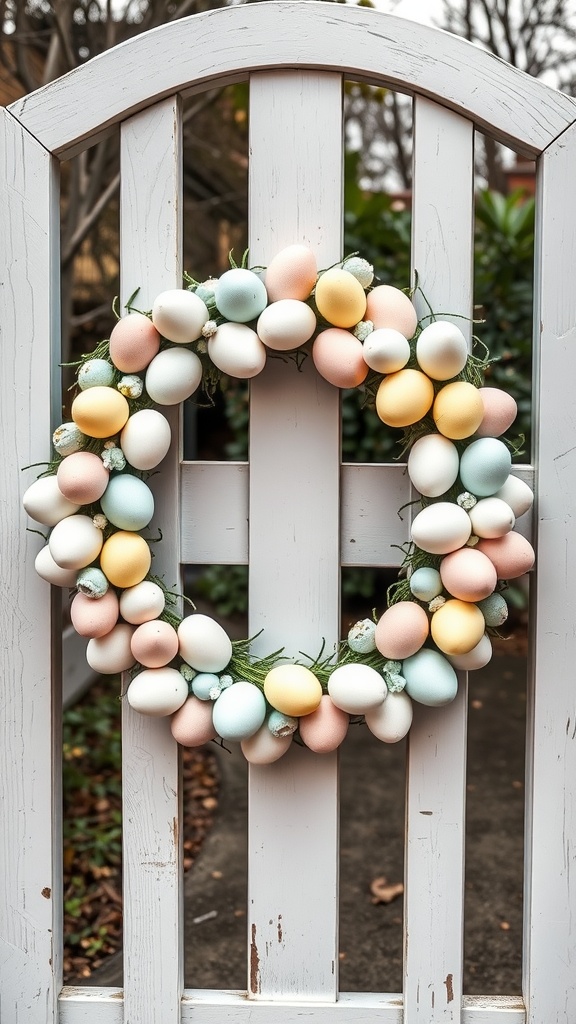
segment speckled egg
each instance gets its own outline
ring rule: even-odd
[[[79,505],[87,505],[99,500],[108,486],[109,472],[104,466],[102,460],[98,455],[81,451],[68,456],[60,463],[57,473],[58,486],[63,495],[71,502],[75,502]]]
[[[150,522],[154,513],[154,497],[149,487],[143,480],[128,473],[121,473],[111,477],[108,486],[101,498],[100,502],[103,513],[112,524],[123,530],[137,532],[145,528]]]
[[[396,743],[405,737],[411,727],[413,716],[413,706],[410,698],[404,690],[399,692],[391,692],[382,704],[366,713],[365,717],[366,725],[375,737],[385,743]]]
[[[245,323],[257,319],[266,306],[268,301],[266,288],[262,280],[253,272],[247,269],[239,268],[234,268],[221,275],[215,288],[215,299],[218,310],[227,320],[239,323]]]
[[[265,721],[262,726],[251,736],[241,741],[242,752],[249,763],[256,765],[264,765],[273,763],[280,759],[291,747],[293,739],[293,735],[276,736],[271,733]]]
[[[349,724],[349,715],[336,706],[328,694],[324,694],[316,710],[309,714],[300,718],[299,723],[299,730],[300,736],[305,745],[314,752],[321,754],[333,751],[342,743],[346,736]]]
[[[152,321],[157,331],[166,339],[176,344],[187,344],[194,341],[200,337],[204,326],[209,318],[209,313],[205,304],[199,296],[186,289],[172,289],[160,293],[154,301],[152,309]]]
[[[77,379],[79,387],[83,390],[96,386],[110,386],[114,378],[114,368],[107,360],[101,359],[91,359],[83,362],[78,371]]]
[[[373,330],[363,342],[363,358],[369,367],[377,372],[386,374],[396,372],[404,368],[410,357],[410,345],[406,338],[398,331],[392,328],[382,328]]]
[[[404,427],[415,423],[426,415],[432,405],[434,398],[434,390],[432,382],[426,375],[415,369],[405,368],[384,378],[379,386],[376,397],[376,410],[380,419],[389,426],[398,427]]]
[[[402,672],[406,681],[406,691],[409,697],[422,704],[433,707],[442,706],[451,702],[457,694],[458,684],[456,673],[449,661],[442,654],[432,649],[424,648],[403,662]]]
[[[25,510],[32,519],[43,525],[54,526],[63,519],[76,513],[80,507],[80,503],[73,502],[64,497],[59,487],[56,474],[44,477],[40,477],[28,487],[23,496],[22,502]]]
[[[476,432],[480,437],[497,437],[505,433],[515,421],[517,414],[517,403],[513,397],[500,389],[491,387],[483,387],[478,390],[483,406],[483,415],[482,420]]]
[[[103,540],[102,531],[95,527],[90,517],[78,514],[66,518],[55,525],[49,539],[50,551],[54,560],[61,568],[78,570],[88,565],[97,558],[101,551]]]
[[[483,497],[492,495],[503,486],[510,472],[511,466],[511,453],[507,446],[501,441],[492,437],[478,439],[469,444],[463,453],[460,460],[460,478],[464,487],[478,497]]]
[[[494,564],[499,579],[504,580],[514,579],[529,571],[533,567],[535,559],[535,553],[530,543],[521,535],[512,531],[502,537],[494,539],[480,539],[477,548],[487,555]]]
[[[263,724],[266,716],[266,702],[260,689],[251,683],[246,681],[240,680],[224,690],[213,705],[213,723],[218,735],[224,740],[240,742],[255,734]]]
[[[312,357],[317,370],[328,382],[339,388],[353,388],[359,386],[364,380],[368,373],[368,367],[364,360],[362,343],[348,331],[337,328],[330,328],[319,333],[312,346]]]
[[[148,394],[152,401],[162,406],[170,406],[179,404],[191,396],[198,388],[202,379],[202,365],[198,356],[190,350],[176,347],[171,347],[159,352],[149,364],[146,373],[145,384]]]
[[[114,674],[128,670],[134,665],[135,660],[130,647],[130,642],[134,627],[124,623],[119,623],[108,633],[104,636],[90,639],[86,651],[86,659],[89,665],[95,672],[103,674]]]
[[[274,302],[284,299],[304,300],[309,297],[315,285],[317,274],[317,268],[316,259],[312,251],[306,246],[299,244],[295,244],[284,248],[273,257],[266,270],[264,279],[269,301]]]
[[[435,380],[444,381],[456,376],[464,369],[468,356],[468,347],[466,339],[460,329],[455,325],[447,321],[438,320],[429,324],[422,331],[418,337],[416,344],[416,358],[421,369],[430,377]]]
[[[429,566],[422,566],[414,571],[410,576],[409,581],[411,593],[419,600],[429,602],[437,596],[441,594],[443,587],[440,574],[438,570]]]
[[[144,580],[136,585],[125,589],[120,596],[120,613],[127,622],[138,625],[156,618],[162,614],[165,606],[165,596],[160,586],[152,581]]]
[[[189,696],[173,716],[170,726],[173,737],[179,743],[187,747],[194,747],[201,746],[215,738],[217,733],[213,723],[212,713],[213,703],[202,701],[194,696]]]
[[[377,624],[375,637],[376,645],[383,657],[389,660],[401,660],[415,653],[423,644],[428,636],[429,628],[428,617],[425,610],[418,604],[412,601],[401,601],[388,608],[380,618]]]
[[[360,283],[352,274],[338,267],[333,267],[323,273],[318,280],[315,289],[315,302],[321,316],[331,324],[339,328],[347,328],[352,327],[363,319],[366,309],[366,295]]]
[[[293,299],[283,299],[272,303],[264,309],[257,321],[256,330],[258,337],[267,347],[277,351],[288,351],[299,347],[311,338],[316,328],[316,317],[312,309],[306,303]]]
[[[328,693],[336,707],[351,715],[363,715],[366,711],[379,705],[387,696],[387,688],[383,675],[368,665],[357,663],[352,663],[339,666],[331,674],[328,680]]]
[[[459,440],[472,436],[480,424],[483,414],[483,405],[477,389],[470,383],[463,381],[457,381],[446,385],[437,393],[433,407],[433,418],[440,433],[453,440]]]
[[[222,323],[208,341],[208,353],[211,360],[222,372],[241,379],[250,379],[261,372],[266,362],[266,348],[254,330],[243,323]]]
[[[159,351],[161,337],[149,318],[140,312],[131,312],[119,320],[111,332],[109,344],[110,357],[116,368],[124,373],[136,373],[146,368]]]
[[[446,437],[440,434],[432,433],[419,438],[413,445],[408,456],[407,470],[411,481],[416,489],[423,495],[431,497],[438,497],[450,489],[456,480],[459,472],[459,455],[456,446]]]
[[[497,628],[502,625],[508,619],[508,606],[506,601],[502,594],[498,593],[494,593],[485,599],[479,602],[478,606],[483,614],[487,627]]]
[[[409,297],[399,289],[388,285],[379,285],[368,293],[367,300],[365,318],[373,322],[375,329],[384,328],[391,328],[400,332],[405,338],[410,339],[414,335],[418,321],[417,313]]]
[[[76,569],[64,569],[57,564],[52,557],[48,543],[38,553],[35,560],[35,569],[38,575],[43,579],[53,585],[65,588],[71,588],[75,586],[77,573]]]
[[[175,669],[168,667],[145,669],[131,681],[127,694],[127,700],[131,707],[140,714],[156,717],[166,717],[172,714],[182,707],[188,696],[188,687],[181,674]]]
[[[155,468],[165,457],[169,449],[171,441],[171,427],[165,416],[157,410],[149,409],[143,409],[133,414],[128,420],[120,435],[120,445],[127,461],[133,468],[143,471]]]
[[[493,538],[502,536],[514,528],[515,522],[515,517],[509,505],[501,499],[494,496],[480,499],[469,512],[473,531],[476,536],[486,538]]]
[[[139,534],[128,531],[118,531],[110,536],[103,545],[100,557],[100,565],[107,578],[113,586],[124,588],[132,587],[141,582],[148,573],[151,563],[151,553],[148,544]]]
[[[444,587],[452,597],[469,602],[477,602],[489,596],[495,589],[497,582],[496,570],[489,558],[475,548],[464,547],[445,555],[440,565],[440,574]]]
[[[509,505],[517,519],[527,512],[533,504],[534,495],[530,487],[520,478],[510,474],[500,489],[495,492],[494,496],[504,501]]]
[[[178,627],[179,647],[179,652],[184,661],[197,671],[220,673],[228,664],[232,656],[232,645],[229,637],[221,625],[209,616],[197,612],[185,617]]]
[[[79,635],[90,638],[102,637],[111,631],[118,621],[119,611],[118,599],[115,591],[109,589],[102,598],[94,599],[80,593],[75,596],[71,604],[70,611],[71,622],[75,630]]]
[[[467,512],[459,506],[450,502],[437,502],[422,509],[413,520],[411,528],[411,538],[416,545],[423,550],[435,554],[446,554],[463,546],[469,538],[471,533],[471,523]]]
[[[477,606],[466,601],[451,599],[433,614],[430,627],[432,637],[437,647],[444,653],[448,655],[457,655],[469,652],[478,644],[485,631],[485,620]]]
[[[277,665],[267,673],[264,682],[264,695],[272,707],[290,716],[298,717],[309,714],[317,708],[322,696],[322,686],[312,671],[304,666],[292,664]]]
[[[459,655],[455,655],[449,656],[449,660],[455,669],[462,671],[473,671],[484,667],[490,662],[493,652],[491,640],[487,634],[484,634],[477,645],[469,652]]]
[[[89,437],[98,438],[105,438],[110,437],[119,432],[125,424],[129,415],[129,406],[125,397],[116,389],[108,387],[93,387],[78,394],[72,403],[71,414],[74,421],[82,432]]]
[[[59,425],[53,433],[52,440],[55,449],[63,458],[85,447],[87,439],[74,422],[66,422]]]
[[[145,622],[137,627],[132,635],[131,648],[136,661],[149,668],[159,668],[168,664],[178,654],[178,636],[176,630],[167,622],[158,619]]]

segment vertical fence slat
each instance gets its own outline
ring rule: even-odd
[[[405,934],[405,1023],[457,1022],[461,1020],[466,756],[466,675],[460,674],[459,693],[454,703],[438,711],[415,705],[415,721],[409,735],[409,760],[407,818]],[[415,99],[413,237],[412,263],[428,301],[434,310],[470,315],[472,307],[473,163],[473,127],[470,122],[427,100]],[[416,299],[420,316],[429,311],[420,297]],[[456,320],[466,334],[466,320]]]
[[[284,644],[290,657],[303,650],[315,657],[325,637],[328,652],[338,638],[339,578],[338,498],[339,465],[338,392],[317,376],[310,358],[299,374],[294,364],[273,360],[251,386],[250,496],[250,632],[265,628],[259,649],[269,652]],[[334,999],[337,991],[337,894],[338,860],[337,756],[319,756],[295,747],[273,767],[251,768],[249,824],[249,996],[267,998]],[[284,246],[297,241],[311,246],[322,268],[340,258],[342,173],[341,78],[337,75],[278,73],[252,76],[250,88],[250,239],[252,264],[265,263]]]
[[[149,718],[133,712],[124,700],[123,715],[124,949],[125,1024],[175,1024],[179,1021],[183,975],[179,761],[177,747],[170,732],[168,719]],[[166,288],[181,287],[181,116],[179,100],[170,98],[123,123],[121,134],[121,302],[140,286],[136,306],[149,309],[155,296]],[[172,414],[173,444],[159,477],[155,478],[156,522],[162,527],[163,539],[154,549],[153,573],[164,576],[169,587],[178,581],[179,524],[177,491],[178,439],[178,415]]]
[[[576,421],[574,413],[574,382],[576,378],[576,293],[574,289],[574,269],[576,265],[576,222],[573,187],[576,152],[576,129],[573,125],[542,155],[539,176],[536,269],[535,349],[539,352],[537,420],[536,494],[537,498],[538,562],[530,596],[536,633],[532,668],[527,789],[524,982],[528,1024],[563,1024],[576,1019],[576,711],[574,668],[576,661],[576,549],[574,527],[576,520]]]
[[[0,612],[2,699],[0,757],[2,788],[0,839],[0,1014],[2,1020],[45,1024],[56,1020],[56,1001],[62,978],[61,701],[58,639],[52,637],[52,621],[58,630],[61,618],[61,592],[36,576],[33,559],[44,543],[36,534],[26,532],[27,527],[47,530],[27,518],[19,498],[42,468],[20,472],[26,465],[50,458],[51,416],[50,381],[59,415],[59,293],[55,286],[59,262],[58,202],[58,164],[4,110],[0,110],[0,235],[4,249],[0,303],[0,332],[4,366],[0,384],[0,413],[4,443],[0,471],[0,534],[2,577]]]

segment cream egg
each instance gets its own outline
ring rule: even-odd
[[[162,614],[165,606],[165,598],[164,593],[160,586],[152,581],[144,580],[137,584],[124,590],[120,596],[120,613],[127,622],[138,625],[156,618]]]
[[[172,289],[160,293],[154,301],[152,309],[152,322],[159,333],[168,340],[176,344],[187,344],[194,341],[200,337],[204,326],[209,318],[209,312],[204,302],[194,293],[186,289]]]
[[[133,468],[143,471],[155,468],[165,457],[169,449],[171,441],[171,427],[165,416],[157,410],[149,409],[144,409],[136,412],[129,418],[120,435],[120,445],[127,461]]]
[[[228,664],[232,656],[232,644],[226,632],[218,622],[209,616],[196,612],[183,619],[178,628],[179,652],[183,660],[193,668],[202,672],[221,672]]]
[[[54,560],[50,551],[50,547],[47,543],[38,553],[35,560],[35,569],[38,575],[43,579],[53,585],[65,588],[71,588],[76,585],[77,569],[65,569],[59,566]]]
[[[461,330],[455,325],[447,321],[438,320],[429,324],[422,331],[418,337],[416,344],[416,358],[421,369],[432,379],[442,381],[455,377],[464,369],[468,356],[468,344]]]
[[[533,491],[525,481],[510,473],[502,486],[495,492],[494,497],[502,499],[512,510],[517,520],[530,509],[533,503],[534,497]]]
[[[365,717],[366,724],[371,733],[382,742],[391,743],[397,743],[406,736],[411,726],[413,717],[413,708],[411,699],[405,691],[389,693],[387,699],[377,707],[366,712]]]
[[[377,706],[387,698],[387,687],[382,674],[367,665],[359,663],[349,663],[338,667],[331,673],[328,682],[328,693],[333,703],[344,712],[353,715],[363,715],[367,711]]]
[[[262,370],[266,362],[266,348],[254,330],[243,323],[222,323],[208,341],[208,355],[212,361],[222,372],[241,379],[249,379],[259,374]]]
[[[293,299],[282,299],[272,303],[264,309],[257,321],[256,332],[261,341],[269,348],[278,351],[288,351],[299,347],[311,338],[316,328],[316,317],[312,309],[306,303]]]
[[[456,446],[447,438],[440,434],[432,433],[419,438],[413,445],[408,456],[407,471],[413,485],[421,494],[431,497],[439,497],[451,488],[458,476],[459,468],[459,455]]]
[[[435,554],[446,554],[463,546],[469,539],[471,532],[471,523],[468,513],[461,507],[450,502],[437,502],[422,509],[413,520],[411,528],[411,537],[413,542],[424,551]]]
[[[502,536],[512,530],[515,524],[515,516],[509,505],[500,498],[493,496],[480,499],[469,511],[473,531],[476,536],[486,538],[493,538]]]
[[[149,364],[146,372],[145,385],[149,396],[153,402],[163,406],[177,405],[189,398],[198,388],[202,379],[202,364],[197,354],[185,348],[171,347],[159,352]]]
[[[381,328],[373,330],[363,342],[363,357],[368,366],[376,372],[388,374],[403,369],[406,365],[410,357],[410,345],[406,338],[398,331],[392,328]]]
[[[484,667],[490,662],[493,653],[492,644],[489,636],[484,634],[476,646],[464,654],[448,656],[448,659],[455,669],[463,671],[473,671]]]
[[[166,717],[178,711],[187,699],[188,693],[188,687],[186,682],[178,671],[169,667],[145,669],[131,680],[126,696],[129,705],[140,714],[156,717]]]
[[[37,522],[50,527],[54,526],[63,519],[76,513],[80,507],[80,503],[73,502],[64,497],[58,485],[57,475],[41,477],[35,481],[28,487],[23,496],[22,502],[25,510],[30,517]]]
[[[49,539],[50,551],[54,560],[63,569],[80,569],[88,565],[97,558],[103,545],[103,533],[93,523],[91,517],[77,514],[68,517],[55,525]]]
[[[86,651],[86,658],[89,665],[95,672],[102,674],[116,674],[130,669],[135,663],[130,644],[133,631],[133,627],[124,623],[118,623],[111,631],[104,636],[95,638],[89,640]]]
[[[346,737],[349,724],[349,715],[336,706],[328,694],[324,694],[316,710],[299,719],[299,731],[301,739],[309,749],[316,753],[327,753],[337,749]]]

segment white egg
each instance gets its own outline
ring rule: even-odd
[[[413,485],[421,494],[431,497],[438,497],[448,491],[457,479],[459,468],[459,456],[457,448],[452,441],[440,434],[432,433],[419,438],[411,448],[407,465],[408,474]]]
[[[484,538],[494,538],[503,536],[514,528],[515,518],[513,511],[507,503],[498,497],[488,497],[479,500],[469,511],[473,531],[476,536]]]
[[[86,659],[89,665],[95,672],[103,674],[114,674],[129,670],[136,662],[131,650],[131,640],[134,630],[132,626],[124,623],[119,623],[107,634],[102,637],[89,639],[86,651]]]
[[[278,351],[288,351],[299,347],[311,338],[316,328],[316,317],[312,309],[304,302],[294,299],[287,298],[272,303],[263,310],[257,322],[256,332],[261,341],[269,348]]]
[[[209,616],[195,612],[183,619],[178,628],[179,646],[179,652],[184,661],[197,671],[215,673],[221,672],[228,664],[232,655],[232,645],[229,637],[221,625]]]
[[[157,618],[162,614],[165,604],[164,591],[155,583],[148,580],[143,581],[123,591],[120,596],[120,613],[127,622],[138,625]]]
[[[177,344],[187,344],[201,337],[202,329],[209,318],[209,313],[204,301],[192,292],[185,289],[173,289],[165,291],[158,295],[154,301],[152,311],[152,321],[158,332],[166,339]]]
[[[377,707],[366,712],[365,718],[366,724],[372,733],[380,740],[387,743],[395,743],[404,738],[408,732],[412,723],[413,713],[412,701],[405,691],[389,693],[385,701]]]
[[[98,557],[103,543],[103,533],[93,523],[90,517],[82,515],[69,516],[55,525],[49,539],[50,552],[56,564],[65,569],[80,569],[88,565]]]
[[[222,372],[241,379],[249,379],[260,373],[266,362],[266,348],[254,330],[243,323],[229,323],[220,324],[215,334],[211,336],[208,342],[208,353],[211,360]]]
[[[130,684],[126,695],[128,702],[133,709],[143,715],[158,717],[166,717],[177,711],[185,702],[188,696],[188,686],[181,673],[170,667],[146,669],[134,677]]]
[[[459,655],[449,656],[448,660],[456,670],[470,671],[482,668],[490,662],[492,655],[492,644],[489,636],[485,633],[478,644],[467,653]]]
[[[145,381],[146,389],[152,401],[160,405],[169,406],[179,404],[187,399],[196,391],[202,380],[202,365],[198,356],[193,352],[187,349],[171,347],[160,351],[151,361],[147,367]]]
[[[54,474],[49,476],[39,478],[30,485],[24,494],[22,501],[24,507],[29,516],[37,522],[50,527],[54,526],[63,519],[77,512],[80,506],[66,499],[59,489],[57,481],[57,476]]]
[[[500,489],[494,493],[494,497],[498,497],[504,501],[511,507],[514,514],[517,519],[530,509],[534,499],[534,495],[530,487],[520,478],[510,474]]]
[[[76,585],[77,569],[65,569],[59,566],[54,560],[48,544],[38,552],[35,561],[35,568],[38,575],[51,584],[65,588],[71,588]]]
[[[460,373],[466,364],[468,353],[467,341],[462,332],[457,326],[449,322],[439,320],[429,324],[420,334],[416,343],[416,357],[420,367],[428,376],[435,380],[448,380]]]
[[[139,470],[149,470],[156,467],[162,460],[168,452],[171,441],[171,430],[169,422],[163,414],[156,410],[150,409],[143,409],[130,416],[120,435],[120,445],[127,461],[131,466]]]
[[[387,688],[383,675],[367,665],[356,663],[350,663],[336,668],[331,674],[328,681],[328,693],[334,705],[349,714],[360,715],[382,703],[387,697]]]
[[[411,536],[414,543],[424,551],[435,554],[446,554],[463,546],[469,538],[471,533],[471,522],[468,514],[462,507],[450,502],[437,502],[426,507],[419,512],[413,521],[411,529]]]
[[[263,694],[260,689],[250,682],[242,680],[235,683],[223,691],[214,704],[213,711],[213,723],[218,734],[222,739],[239,742],[247,739],[258,731],[264,722],[266,714],[266,702]]]
[[[370,368],[380,373],[393,373],[405,367],[410,357],[410,345],[406,338],[398,331],[392,328],[381,328],[373,331],[364,341],[362,351],[364,360]]]
[[[254,734],[241,742],[241,749],[247,761],[252,764],[270,764],[280,759],[287,751],[292,743],[293,735],[273,736],[266,721]]]

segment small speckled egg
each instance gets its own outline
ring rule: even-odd
[[[202,329],[209,318],[209,312],[203,300],[192,292],[185,289],[172,289],[160,293],[154,301],[152,309],[152,322],[159,333],[166,339],[176,344],[187,344],[201,337]]]
[[[198,356],[190,350],[176,347],[171,347],[159,352],[150,362],[146,372],[145,383],[146,389],[152,401],[163,406],[170,406],[179,404],[187,399],[196,391],[202,380],[202,365]]]
[[[517,519],[527,512],[532,505],[534,498],[531,488],[522,479],[510,474],[500,489],[494,493],[494,497],[500,498],[509,505]]]
[[[129,623],[138,624],[155,619],[162,614],[165,604],[165,597],[161,587],[152,581],[144,580],[136,585],[125,589],[120,596],[120,612],[123,618]]]
[[[463,546],[469,538],[471,533],[471,523],[468,513],[459,506],[450,502],[437,502],[426,507],[417,514],[412,523],[411,530],[411,538],[416,545],[423,550],[435,554],[446,554]]]
[[[391,692],[384,703],[366,713],[365,717],[366,725],[375,737],[385,743],[396,743],[405,737],[411,727],[413,716],[413,708],[411,700],[405,691]]]
[[[312,309],[306,303],[293,299],[282,299],[269,305],[263,311],[257,321],[256,330],[258,337],[267,347],[277,351],[288,351],[299,347],[310,339],[316,328],[316,317]]]
[[[244,379],[250,379],[261,372],[266,362],[266,348],[254,330],[243,323],[222,323],[208,341],[208,354],[213,363],[223,372],[237,378]]]
[[[106,489],[109,479],[109,473],[99,456],[92,453],[80,451],[67,457],[60,463],[57,473],[58,486],[60,490],[69,501],[84,505],[90,504],[99,500]]]
[[[309,297],[315,285],[317,274],[317,268],[316,259],[312,251],[306,246],[299,244],[295,244],[286,247],[277,253],[270,262],[266,270],[264,279],[269,301],[274,302],[283,299],[305,300]]]
[[[362,715],[367,711],[379,705],[387,696],[387,687],[382,674],[365,664],[351,663],[336,668],[331,674],[328,680],[328,693],[334,704],[343,711],[352,715]]]
[[[101,551],[103,539],[102,532],[93,523],[90,517],[78,514],[66,518],[55,525],[49,539],[50,551],[55,562],[65,569],[80,569],[88,565],[97,558]]]
[[[434,398],[434,390],[432,382],[426,375],[415,369],[405,368],[384,378],[379,386],[376,397],[376,410],[379,417],[385,424],[395,427],[403,427],[413,424],[424,417],[432,405]]]
[[[22,501],[25,510],[32,519],[43,525],[54,526],[63,519],[77,512],[80,504],[66,499],[60,490],[56,475],[42,477],[33,482],[24,493]]]
[[[505,433],[514,422],[517,414],[517,403],[513,397],[500,389],[491,387],[483,387],[478,390],[483,404],[483,415],[482,420],[476,432],[480,437],[497,437]]]
[[[219,676],[214,673],[200,672],[195,675],[191,685],[193,694],[199,699],[204,701],[213,700],[218,696],[222,688],[220,684]]]
[[[151,563],[151,554],[148,544],[139,534],[127,531],[118,531],[110,536],[103,545],[100,557],[100,567],[112,585],[122,588],[132,587],[141,582],[149,571]]]
[[[288,750],[292,744],[293,735],[273,736],[266,721],[254,734],[241,742],[241,748],[245,758],[250,763],[256,765],[264,765],[273,763],[280,759]]]
[[[95,672],[103,674],[114,674],[128,670],[134,665],[135,660],[131,650],[130,643],[134,627],[124,623],[118,623],[106,636],[89,639],[86,651],[86,659],[89,665]]]
[[[124,373],[134,373],[143,370],[159,351],[160,343],[160,335],[148,317],[138,312],[131,312],[118,321],[111,332],[109,344],[110,357],[116,368]]]
[[[77,378],[79,387],[83,390],[96,386],[111,386],[114,376],[114,367],[107,360],[101,359],[90,359],[83,363],[79,368]]]
[[[376,628],[376,623],[370,619],[366,619],[355,622],[348,632],[347,638],[347,642],[350,649],[358,653],[366,654],[376,650],[375,634]]]
[[[179,646],[179,652],[183,660],[197,671],[215,673],[221,672],[228,664],[232,656],[232,645],[229,637],[221,625],[209,616],[195,612],[183,619],[178,628]]]
[[[403,662],[402,673],[406,681],[406,693],[414,700],[427,706],[435,707],[445,705],[451,702],[457,694],[458,684],[456,673],[449,661],[437,651],[428,648],[424,648]]]
[[[375,329],[384,328],[392,328],[400,332],[405,338],[409,339],[413,336],[417,326],[418,320],[415,308],[408,296],[399,289],[388,285],[379,285],[368,293],[365,318],[373,322]]]
[[[341,745],[347,734],[349,723],[349,715],[336,706],[328,694],[324,694],[316,710],[308,715],[301,717],[299,721],[299,730],[301,739],[308,748],[314,752],[321,754],[331,752]]]
[[[373,330],[363,342],[363,358],[370,368],[380,373],[394,373],[404,368],[410,357],[410,346],[406,338],[398,331],[392,328],[382,328]]]
[[[178,671],[169,667],[162,667],[143,670],[131,682],[126,695],[129,705],[140,714],[156,717],[166,717],[172,714],[182,707],[188,696],[188,688],[186,682]]]
[[[112,476],[100,502],[103,513],[111,523],[122,530],[138,532],[146,527],[151,521],[154,511],[154,497],[148,485],[139,478],[127,473]]]
[[[75,596],[70,607],[70,617],[75,630],[79,635],[90,638],[102,637],[111,631],[117,622],[119,613],[118,599],[115,592],[109,589],[103,597],[94,599],[80,593]]]
[[[470,383],[463,381],[457,381],[446,385],[437,393],[433,407],[433,418],[440,433],[449,438],[455,440],[464,439],[475,433],[481,421],[483,414],[483,405],[477,389]]]
[[[509,505],[501,499],[493,496],[480,499],[469,512],[473,531],[476,536],[486,538],[493,538],[502,536],[514,528],[515,522],[515,517]]]
[[[290,716],[298,717],[309,714],[317,708],[320,702],[322,694],[321,684],[311,670],[301,665],[286,664],[276,666],[267,673],[264,683],[264,695],[272,707]]]
[[[457,655],[469,652],[478,644],[485,631],[485,620],[479,608],[474,604],[462,600],[450,599],[433,614],[430,627],[432,637],[437,647],[444,653],[448,655]]]
[[[465,547],[445,555],[440,565],[440,574],[444,587],[452,597],[469,602],[477,602],[489,596],[495,589],[497,582],[496,570],[489,558],[475,548]]]
[[[423,608],[414,601],[401,601],[388,608],[380,618],[377,624],[375,638],[377,648],[386,659],[399,661],[413,654],[420,649],[428,636],[429,628],[428,616]]]
[[[419,600],[429,602],[435,597],[441,594],[443,588],[440,574],[437,569],[428,566],[424,566],[415,570],[411,575],[409,581],[411,593]]]
[[[96,600],[104,596],[107,592],[109,588],[109,583],[101,569],[94,566],[90,566],[80,570],[77,576],[76,585],[78,592],[91,599]]]
[[[408,456],[407,471],[413,485],[421,494],[431,497],[438,497],[451,488],[457,478],[459,470],[459,455],[456,446],[446,437],[440,434],[432,433],[419,438],[413,445]]]
[[[125,424],[129,415],[129,406],[125,397],[114,388],[106,387],[93,387],[78,394],[72,403],[71,414],[74,421],[82,432],[90,437],[97,438],[107,438],[119,432]]]
[[[416,357],[420,367],[432,379],[442,381],[447,380],[459,374],[466,364],[468,356],[468,347],[466,339],[460,329],[455,325],[446,321],[434,321],[424,328],[418,337],[416,344]]]
[[[337,328],[330,328],[319,333],[313,343],[312,354],[314,364],[319,373],[330,383],[339,388],[354,388],[363,382],[368,373],[368,367],[364,360],[362,343],[348,331]]]
[[[323,273],[318,280],[315,289],[315,302],[321,316],[331,324],[339,328],[347,328],[352,327],[363,319],[366,308],[366,295],[360,283],[352,274],[338,267],[333,267]]]
[[[266,288],[262,280],[253,272],[247,269],[239,268],[234,268],[221,275],[215,287],[215,299],[218,310],[227,320],[239,323],[245,323],[257,319],[266,306],[268,301]]]
[[[35,560],[35,569],[38,575],[43,579],[53,585],[65,588],[70,588],[75,586],[77,571],[74,569],[64,569],[57,564],[52,557],[48,543],[38,553]]]
[[[499,593],[494,593],[485,599],[479,602],[478,605],[484,617],[487,627],[497,628],[502,625],[508,619],[508,606],[504,597]]]
[[[165,416],[157,410],[145,409],[137,412],[129,418],[121,433],[120,445],[127,461],[134,468],[140,470],[149,470],[156,467],[163,460],[169,449],[171,441],[171,428]]]
[[[267,727],[274,736],[279,737],[294,734],[298,728],[298,719],[292,716],[287,715],[274,709],[270,713],[267,718]]]
[[[167,622],[158,619],[148,621],[138,626],[132,635],[131,648],[136,661],[148,668],[159,668],[169,664],[178,652],[178,638],[176,630]]]
[[[219,736],[225,740],[240,742],[255,734],[260,728],[264,722],[266,714],[266,702],[260,689],[248,681],[240,680],[224,690],[215,702],[212,711],[214,726]]]
[[[473,671],[484,667],[490,662],[493,653],[491,640],[487,634],[484,634],[477,645],[469,652],[459,655],[449,656],[449,660],[455,669],[462,671]]]
[[[512,531],[502,537],[494,539],[480,539],[477,548],[487,555],[494,564],[499,579],[506,580],[517,578],[527,572],[533,567],[535,559],[534,551],[530,543],[521,535]]]
[[[201,701],[196,696],[189,696],[173,716],[170,727],[173,736],[176,741],[186,747],[197,747],[209,742],[217,736],[212,717],[212,702]]]
[[[52,440],[55,449],[63,458],[83,448],[87,439],[74,422],[66,422],[57,427],[53,434]]]
[[[511,453],[507,446],[501,441],[492,437],[485,437],[472,442],[464,451],[460,460],[460,478],[464,487],[478,497],[483,497],[492,495],[503,486],[510,472],[511,466]]]

